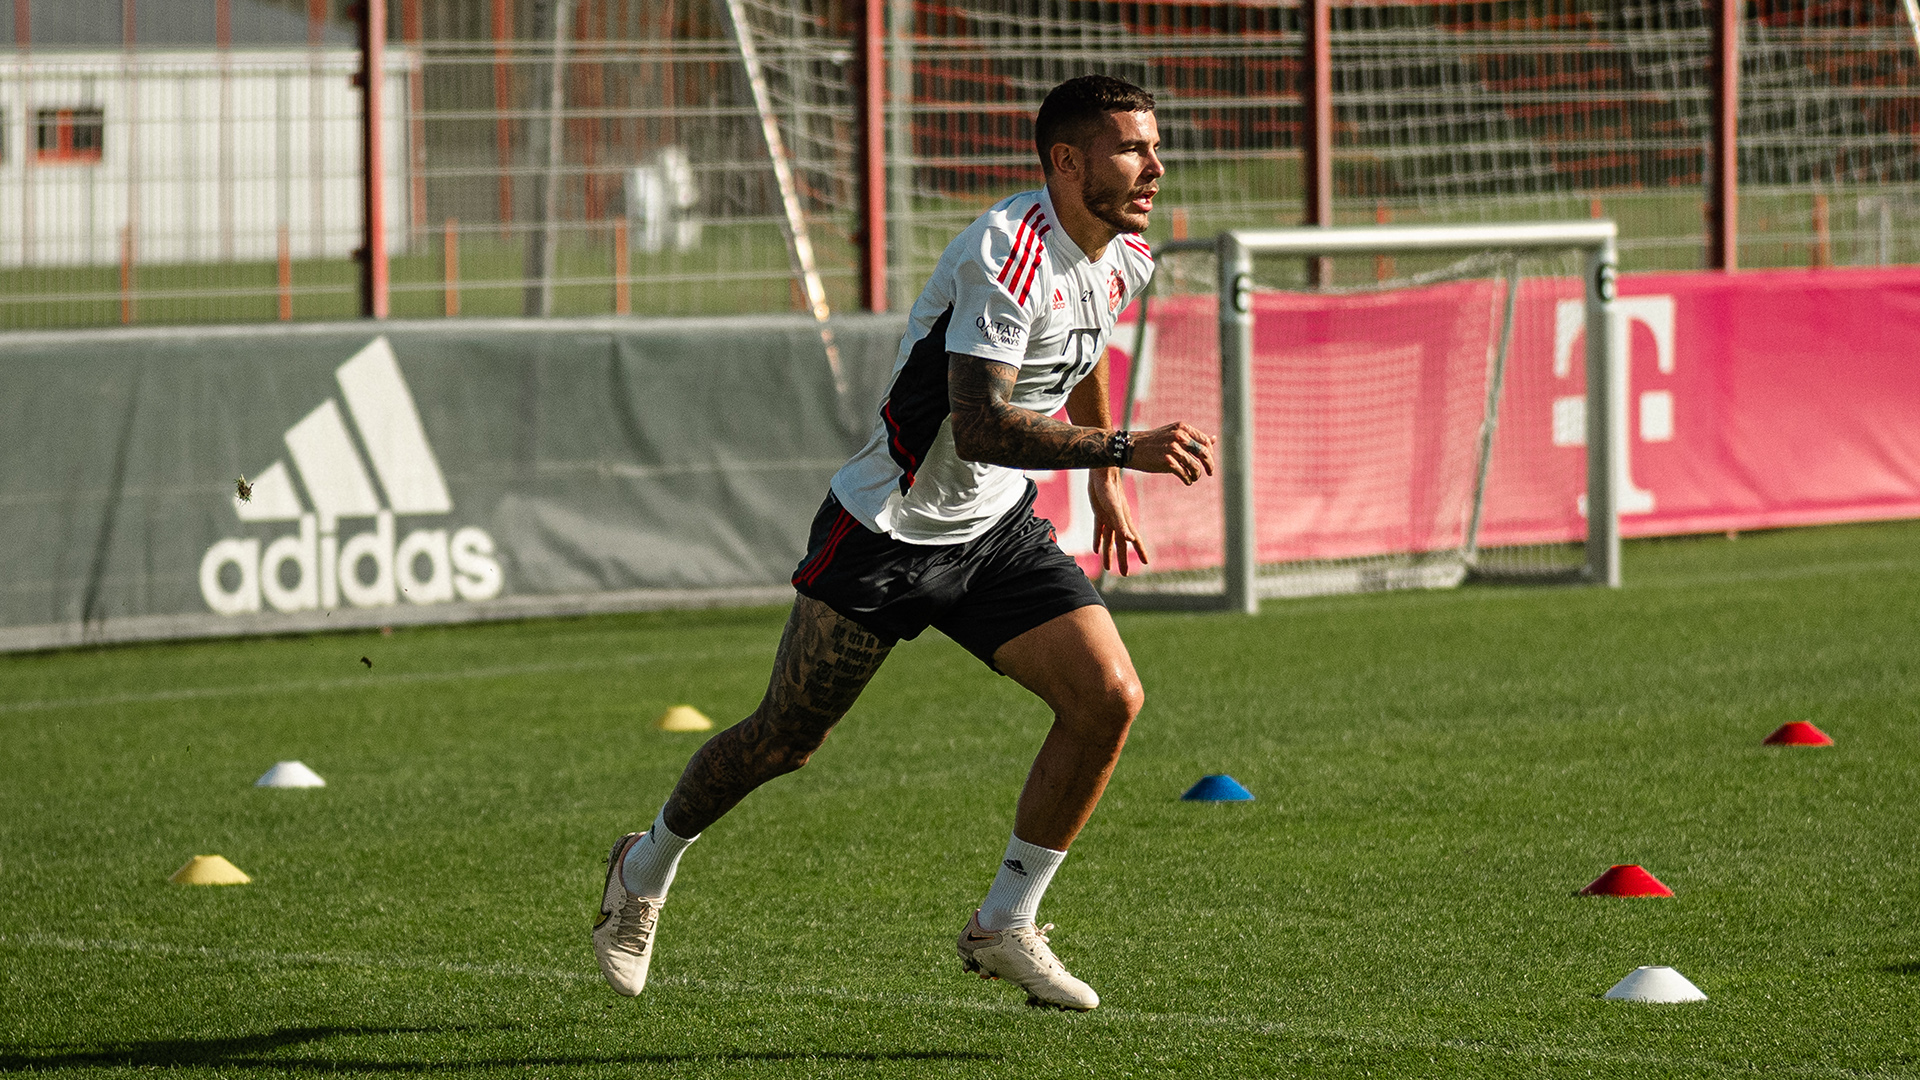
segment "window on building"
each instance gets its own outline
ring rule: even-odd
[[[104,142],[104,112],[96,108],[42,109],[37,112],[37,161],[41,163],[90,163],[101,161]]]

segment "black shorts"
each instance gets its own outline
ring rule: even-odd
[[[889,642],[913,638],[932,625],[992,667],[994,653],[1008,641],[1059,616],[1104,601],[1075,561],[1059,548],[1051,523],[1031,513],[1036,491],[1030,480],[1023,500],[980,536],[958,545],[914,545],[865,528],[830,492],[813,521],[808,551],[791,580],[797,591],[824,604]]]

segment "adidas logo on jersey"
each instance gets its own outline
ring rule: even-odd
[[[1056,288],[1053,293],[1052,300],[1052,311],[1056,312],[1065,311],[1068,306],[1066,298],[1062,290]]]
[[[294,523],[298,529],[264,540],[257,536],[220,539],[205,552],[198,573],[203,598],[214,613],[233,615],[261,611],[262,601],[276,611],[333,610],[344,601],[358,607],[391,606],[403,600],[417,604],[490,599],[500,594],[504,579],[492,536],[476,526],[415,528],[396,542],[398,516],[444,518],[454,508],[413,399],[388,341],[380,336],[335,371],[347,414],[331,396],[287,431],[284,440],[294,466],[277,459],[253,480],[250,499],[231,498],[241,523]],[[373,527],[341,538],[341,519],[371,519]],[[346,419],[360,438],[357,449]]]

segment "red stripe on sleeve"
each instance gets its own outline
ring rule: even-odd
[[[891,413],[891,398],[883,406],[882,414],[892,445],[909,464],[905,471],[909,487],[913,485],[920,460],[906,448],[900,438],[901,430]]]
[[[1035,258],[1028,269],[1017,301],[1023,305],[1027,302],[1033,280],[1037,275],[1037,271],[1044,255]],[[1051,225],[1046,225],[1037,230],[1034,246],[1037,253],[1044,251],[1044,238],[1051,230]]]
[[[1033,231],[1028,234],[1021,251],[1018,265],[1014,269],[1009,280],[1004,283],[1010,293],[1017,288],[1025,269],[1041,249],[1040,239],[1051,228],[1043,214],[1033,221]]]
[[[1021,255],[1025,240],[1029,233],[1029,224],[1041,208],[1037,202],[1027,213],[1016,230],[1008,257],[996,281],[1005,285],[1011,272],[1017,279],[1017,274],[1014,270],[1016,261]]]

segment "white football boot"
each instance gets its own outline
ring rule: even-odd
[[[662,901],[635,895],[626,889],[621,872],[622,864],[628,851],[645,833],[629,833],[619,839],[611,850],[603,899],[592,934],[593,945],[600,968],[608,984],[618,993],[628,996],[640,995],[647,980],[655,931]]]
[[[1041,927],[1030,925],[989,932],[980,926],[977,910],[957,941],[957,951],[967,972],[978,972],[983,979],[1002,978],[1028,991],[1027,1005],[1077,1011],[1089,1011],[1099,1006],[1099,996],[1091,987],[1068,972],[1049,947],[1047,932],[1054,928],[1051,923]]]

